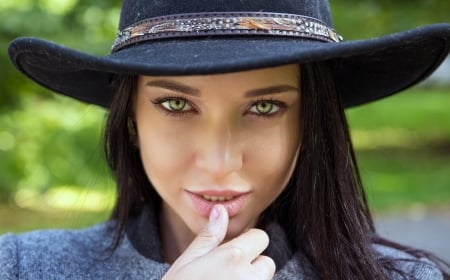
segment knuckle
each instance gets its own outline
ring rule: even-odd
[[[264,242],[268,244],[270,240],[269,237],[269,235],[264,231],[260,230],[261,232],[260,231],[261,238]]]
[[[226,261],[232,263],[239,262],[244,257],[244,253],[243,249],[240,248],[235,246],[232,246],[225,248],[223,252],[225,256]]]
[[[198,236],[197,237],[197,242],[200,244],[205,244],[218,243],[216,244],[220,243],[219,237],[213,234],[208,231],[204,231]]]
[[[268,234],[263,230],[254,228],[252,229],[251,229],[248,231],[255,235],[259,237],[260,238],[270,239],[269,238]]]
[[[264,231],[260,229],[251,229],[250,231],[249,229],[249,234],[250,234],[256,238],[263,244],[265,244],[266,247],[269,243],[270,242],[268,234]]]

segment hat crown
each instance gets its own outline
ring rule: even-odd
[[[179,14],[195,13],[218,12],[254,12],[277,13],[284,13],[300,15],[312,17],[322,21],[331,27],[332,25],[328,0],[197,0],[193,1],[179,0],[124,0],[122,6],[119,28],[121,30],[135,23],[145,19],[170,15]]]

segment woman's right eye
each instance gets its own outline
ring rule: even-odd
[[[153,103],[162,106],[164,109],[170,112],[176,113],[177,112],[187,112],[192,110],[193,109],[186,99],[182,98],[175,97],[171,97],[169,98],[161,98],[151,102]]]
[[[186,100],[178,98],[179,99],[175,99],[175,98],[163,102],[161,105],[168,110],[175,111],[186,111],[191,109],[190,105],[188,104]]]

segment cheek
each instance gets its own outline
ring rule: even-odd
[[[162,129],[155,125],[152,129],[143,129],[139,131],[139,147],[145,171],[155,187],[162,185],[173,185],[177,177],[176,174],[182,174],[190,157],[190,152],[188,135],[182,135],[175,130],[175,132]]]
[[[289,179],[296,161],[298,146],[299,148],[300,135],[298,126],[282,126],[272,130],[263,137],[259,137],[253,141],[254,144],[247,154],[248,165],[247,166],[253,180],[258,185],[263,186],[268,189],[273,193],[281,191],[287,183]]]

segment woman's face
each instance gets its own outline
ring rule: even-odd
[[[288,65],[279,67],[227,74],[190,76],[139,76],[137,95],[135,102],[135,115],[140,153],[145,171],[153,186],[162,198],[162,216],[174,228],[181,231],[189,230],[195,236],[207,222],[210,209],[217,203],[223,204],[229,213],[230,219],[227,238],[234,237],[246,229],[254,226],[258,217],[265,208],[270,205],[286,186],[294,167],[300,143],[300,70],[298,65]]]

